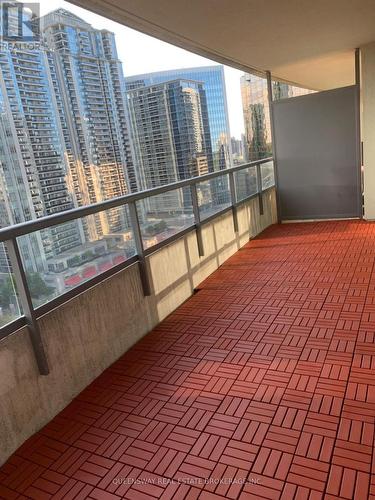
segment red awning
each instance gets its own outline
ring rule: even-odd
[[[118,255],[120,256],[115,256],[113,259],[113,265],[116,265],[121,263],[125,261],[126,259],[126,257],[124,256]]]
[[[66,286],[75,286],[79,284],[82,280],[82,278],[78,275],[74,275],[69,277],[64,280]]]
[[[109,261],[99,264],[99,271],[102,272],[103,272],[109,269],[113,266],[111,261]]]
[[[84,269],[82,274],[83,278],[89,278],[95,276],[97,273],[97,271],[95,266],[89,266]]]

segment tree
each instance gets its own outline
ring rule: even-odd
[[[45,297],[52,294],[54,290],[54,288],[46,285],[39,273],[33,272],[26,272],[26,277],[28,285],[32,299],[40,299],[41,297]],[[15,289],[16,291],[15,283],[13,275],[9,275],[0,287],[0,305],[8,309],[11,303],[15,302]]]
[[[67,263],[69,267],[71,267],[78,266],[81,262],[80,256],[76,255],[75,256],[69,259],[68,259]]]
[[[93,259],[95,255],[94,254],[91,250],[87,250],[89,251],[84,252],[81,257],[83,261],[93,260],[91,259]]]
[[[9,308],[9,307],[12,302],[12,300],[15,296],[15,292],[13,280],[9,275],[6,280],[1,284],[0,289],[0,303],[1,307],[5,308]]]
[[[45,281],[41,277],[39,273],[33,272],[35,273],[26,272],[26,277],[30,292],[32,298],[39,298],[44,297],[51,294],[54,290],[54,288],[46,285]]]
[[[149,236],[153,236],[162,232],[166,230],[168,226],[166,222],[164,220],[160,220],[160,221],[153,224],[148,225],[145,229],[145,233]]]

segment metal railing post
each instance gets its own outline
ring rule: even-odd
[[[198,201],[196,183],[190,185],[193,211],[194,218],[196,230],[196,234],[198,251],[199,256],[204,256],[204,250],[202,234],[201,224]]]
[[[237,209],[236,202],[236,191],[234,179],[234,173],[230,171],[229,176],[229,183],[231,199],[232,211],[233,222],[234,230],[237,234],[239,230],[238,225]]]
[[[264,214],[263,202],[262,191],[262,186],[261,169],[261,165],[258,163],[256,166],[256,170],[257,188],[259,204],[259,210],[260,216]]]
[[[40,375],[49,375],[49,367],[36,316],[33,305],[31,296],[18,245],[16,238],[5,242],[12,271],[18,295],[26,321],[32,346]]]
[[[131,226],[133,233],[138,260],[139,266],[140,277],[142,285],[144,296],[151,296],[151,289],[147,267],[146,260],[145,260],[143,243],[142,238],[139,221],[138,212],[136,206],[136,202],[130,202],[128,203]]]

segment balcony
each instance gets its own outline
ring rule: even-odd
[[[47,217],[0,229],[0,263],[12,286],[12,315],[0,328],[1,403],[0,436],[0,499],[57,499],[62,498],[119,499],[252,499],[365,500],[375,498],[374,430],[375,426],[375,278],[374,274],[375,166],[375,53],[374,6],[368,0],[315,3],[300,0],[298,10],[282,2],[239,1],[236,5],[223,2],[212,10],[212,2],[192,0],[188,10],[181,1],[137,2],[113,0],[110,17],[135,29],[250,73],[239,82],[246,102],[246,85],[254,84],[258,102],[249,104],[247,140],[262,146],[253,157],[271,157],[59,213]],[[102,183],[83,186],[78,196],[83,205],[98,195],[108,199],[116,183],[110,165],[103,165]],[[35,291],[28,249],[44,250],[46,259],[33,259],[43,274],[44,294]],[[296,85],[314,92],[305,96],[280,98],[282,85]],[[108,1],[73,0],[77,4],[108,16]],[[164,155],[155,184],[175,178]],[[104,107],[98,99],[98,113]]]
[[[6,377],[0,382],[4,407],[1,435],[1,461],[5,461],[13,451],[42,426],[47,423],[104,370],[119,358],[122,354],[190,297],[201,282],[260,231],[276,221],[276,203],[272,159],[266,159],[156,188],[80,208],[70,210],[0,230],[0,240],[5,242],[4,252],[9,258],[16,286],[20,312],[13,315],[12,321],[1,328],[0,358]],[[75,238],[80,226],[88,234],[98,231],[94,242],[62,253],[47,262],[49,270],[43,275],[49,287],[52,280],[56,295],[41,300],[34,296],[26,259],[21,252],[27,237],[34,245],[40,237],[47,242],[68,231]],[[183,208],[176,214],[168,216],[162,211],[165,199]],[[113,234],[104,229],[111,226],[121,227],[125,224],[129,228]],[[159,212],[165,224],[155,224]]]

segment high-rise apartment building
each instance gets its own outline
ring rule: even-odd
[[[127,92],[129,115],[131,130],[140,189],[148,189],[194,176],[201,175],[212,170],[212,157],[209,122],[208,117],[206,95],[203,84],[195,81],[178,79],[162,83],[136,87]],[[151,199],[148,210],[155,211],[172,212],[183,208],[184,204],[188,202],[180,191],[174,191]]]
[[[211,146],[213,161],[213,170],[219,170],[224,169],[230,166],[231,162],[231,150],[228,113],[225,87],[224,70],[223,66],[219,65],[202,67],[178,69],[125,77],[126,85],[128,90],[144,86],[148,86],[166,82],[171,80],[182,79],[192,80],[202,83],[206,94],[208,119],[211,138]]]
[[[59,114],[59,96],[55,95],[53,88],[57,81],[57,74],[52,63],[53,57],[52,51],[19,48],[15,47],[11,49],[4,46],[0,53],[0,154],[1,226],[18,223],[73,208],[74,201],[67,182],[68,165],[66,160],[62,129]],[[77,222],[72,222],[20,239],[20,245],[26,268],[30,270],[42,270],[47,259],[81,244],[81,232]]]
[[[114,34],[105,30],[97,30],[80,18],[63,9],[59,9],[41,18],[41,30],[44,44],[53,52],[51,67],[55,67],[58,76],[54,90],[61,100],[59,109],[69,170],[69,181],[75,205],[79,206],[108,199],[122,195],[131,190],[136,190],[136,182],[131,157],[127,126],[125,87],[121,64],[117,55]],[[119,209],[90,219],[96,223],[85,223],[86,238],[93,240],[105,233],[120,231],[126,223],[123,210]]]
[[[243,138],[239,139],[235,138],[236,137],[231,137],[231,142],[232,154],[233,164],[238,164],[243,162],[245,158],[244,151],[244,145]]]
[[[40,19],[42,40],[40,44],[3,44],[0,56],[0,226],[18,223],[124,194],[130,189],[137,190],[128,140],[125,87],[121,64],[117,56],[114,35],[106,30],[96,30],[83,20],[63,9],[59,9]],[[19,239],[19,244],[26,269],[30,271],[63,271],[69,269],[60,262],[74,262],[73,254],[88,254],[88,247],[103,235],[125,230],[127,226],[125,211],[119,208],[77,221],[60,225]],[[8,14],[16,17],[9,19],[10,26],[18,26],[20,9],[10,9]],[[0,256],[0,272],[8,263],[3,249]],[[28,17],[28,9],[23,9],[23,15]]]

